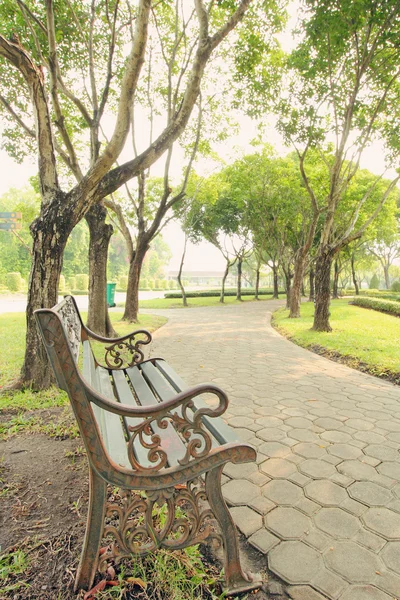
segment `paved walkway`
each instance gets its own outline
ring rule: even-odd
[[[168,316],[170,322],[156,333],[152,356],[164,355],[190,385],[211,380],[230,393],[228,420],[242,438],[258,448],[258,465],[228,465],[223,489],[236,523],[252,545],[265,555],[270,569],[291,586],[287,590],[295,600],[389,600],[400,598],[400,388],[332,362],[297,347],[280,336],[270,326],[271,312],[281,303],[271,301],[232,306],[183,310],[156,311]]]

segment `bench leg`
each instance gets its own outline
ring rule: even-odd
[[[89,503],[86,529],[80,561],[76,576],[74,590],[76,592],[81,589],[87,590],[91,588],[97,568],[100,546],[104,525],[107,483],[90,467],[89,480]]]
[[[253,574],[243,572],[240,563],[238,542],[236,528],[231,515],[228,509],[222,494],[221,483],[221,477],[223,465],[207,472],[205,481],[207,498],[209,502],[211,509],[220,527],[223,540],[224,554],[225,594],[229,595],[258,588],[262,585],[262,581],[259,577],[255,578]]]

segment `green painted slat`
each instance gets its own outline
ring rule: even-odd
[[[119,401],[124,404],[135,407],[138,405],[123,371],[116,370],[112,372],[113,378]],[[134,450],[136,458],[140,464],[146,467],[155,466],[147,459],[148,452],[138,441],[134,443]],[[124,419],[127,435],[131,435],[128,431],[128,426],[136,426],[143,422],[142,418],[128,417]]]
[[[160,436],[162,449],[167,453],[169,465],[174,466],[178,464],[178,460],[182,459],[186,451],[186,446],[170,422],[166,429],[162,429],[154,422],[152,425],[153,432]],[[142,406],[151,406],[158,403],[151,389],[136,366],[127,369],[127,373],[131,381],[134,390]],[[174,390],[171,395],[175,395]]]
[[[202,417],[203,423],[220,444],[239,441],[238,437],[234,430],[220,417],[211,418],[206,416]],[[160,370],[169,382],[178,392],[188,388],[187,384],[183,380],[164,360],[156,360],[156,367]],[[195,407],[199,408],[209,408],[206,402],[199,397],[194,400]]]
[[[127,454],[127,445],[125,439],[125,435],[122,423],[119,416],[99,408],[101,414],[100,427],[104,443],[109,454],[113,461],[119,465],[130,469],[130,465]],[[109,376],[108,370],[101,367],[97,367],[98,378],[99,382],[99,391],[110,400],[115,400],[113,390]]]

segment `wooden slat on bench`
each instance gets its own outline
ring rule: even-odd
[[[120,417],[113,413],[99,409],[100,413],[100,421],[98,421],[106,448],[113,461],[122,466],[127,467],[131,467],[127,455],[127,445],[125,439],[125,432]],[[99,386],[98,391],[111,400],[114,396],[113,390],[109,376],[108,370],[101,367],[97,367],[98,380]]]
[[[115,370],[112,374],[119,401],[124,404],[132,406],[138,406],[133,395],[128,382],[123,371]],[[134,450],[136,458],[140,464],[146,467],[154,466],[148,459],[148,451],[142,446],[138,440],[134,445]],[[127,428],[130,426],[136,426],[143,422],[143,418],[137,418],[129,417],[124,419]]]
[[[178,460],[184,457],[186,450],[185,445],[172,425],[169,422],[166,429],[159,428],[155,422],[152,426],[153,431],[160,436],[161,442],[161,447],[166,451],[168,458],[168,463],[172,466],[178,465]],[[142,406],[153,406],[157,401],[151,389],[136,366],[126,370],[139,401]],[[172,389],[172,396],[176,394]]]
[[[221,417],[210,418],[210,417],[205,416],[201,418],[207,428],[217,440],[221,444],[238,441],[238,437],[230,426],[226,424]],[[175,389],[178,392],[182,391],[188,387],[182,378],[174,371],[170,365],[163,360],[156,360],[155,362],[158,369]],[[194,403],[197,408],[210,408],[208,404],[199,397],[194,399]]]

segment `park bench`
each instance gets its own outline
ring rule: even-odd
[[[156,358],[145,360],[143,347],[151,342],[151,334],[143,329],[115,339],[102,338],[85,327],[73,296],[66,296],[63,301],[51,309],[40,309],[35,312],[41,335],[60,388],[67,392],[78,423],[89,461],[89,504],[86,530],[81,557],[75,580],[75,590],[91,588],[96,571],[104,572],[110,564],[135,555],[143,555],[160,547],[179,549],[215,538],[223,546],[225,587],[228,594],[254,589],[261,584],[252,574],[243,572],[240,564],[236,529],[222,495],[221,478],[223,468],[227,462],[240,463],[254,461],[257,456],[253,447],[237,440],[233,431],[221,418],[228,405],[227,395],[214,384],[204,384],[189,388],[164,359]],[[90,341],[105,344],[104,360],[97,359],[98,352],[93,353]],[[212,408],[206,401],[212,396],[219,402]],[[107,485],[111,486],[112,492],[107,493]]]

